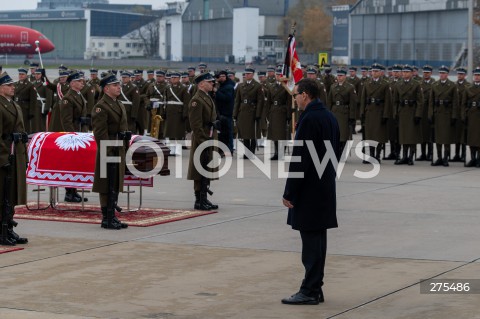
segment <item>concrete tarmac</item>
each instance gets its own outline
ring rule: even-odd
[[[30,240],[23,250],[0,255],[0,319],[142,318],[215,319],[326,318],[371,319],[480,318],[478,310],[480,294],[453,292],[446,294],[421,294],[419,281],[423,279],[441,279],[467,280],[473,288],[480,289],[480,212],[480,168],[464,168],[463,163],[451,163],[449,167],[432,167],[426,162],[416,162],[414,166],[395,166],[392,161],[383,161],[378,176],[370,179],[360,179],[354,176],[355,171],[369,171],[374,166],[362,164],[360,158],[352,157],[347,162],[337,185],[339,228],[328,231],[328,247],[324,289],[325,302],[317,306],[292,306],[280,304],[280,300],[296,292],[303,277],[300,251],[301,245],[299,234],[286,225],[287,212],[280,202],[286,180],[278,177],[278,167],[284,161],[272,162],[272,175],[269,179],[252,162],[234,158],[230,171],[218,181],[211,183],[215,195],[210,199],[221,206],[218,213],[150,227],[130,227],[125,230],[104,230],[100,225],[20,220],[16,231]],[[154,188],[143,188],[143,206],[150,207],[192,209],[194,199],[192,182],[186,180],[188,150],[180,157],[169,157],[172,175],[167,177],[156,176]],[[237,168],[243,162],[245,169],[245,178],[237,178]],[[87,194],[90,203],[97,201],[97,194]],[[175,178],[176,170],[183,173],[183,178]],[[131,201],[138,202],[138,188]],[[121,204],[125,206],[125,195],[121,194]],[[259,158],[263,159],[264,149],[260,149]],[[36,196],[29,192],[30,201]]]

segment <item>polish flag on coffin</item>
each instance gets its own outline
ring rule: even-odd
[[[62,187],[89,188],[93,186],[96,152],[97,146],[94,137],[92,133],[60,132],[42,132],[34,135],[31,140],[28,147],[28,155],[29,161],[27,169],[27,183],[29,184]],[[134,183],[140,179],[130,176],[125,176],[126,184],[134,186],[140,183]],[[142,180],[142,186],[153,186],[153,178]]]

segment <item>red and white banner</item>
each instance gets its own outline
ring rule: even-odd
[[[303,73],[301,68],[301,64],[299,60],[298,55],[296,51],[296,43],[294,35],[289,35],[285,60],[283,70],[283,75],[288,79],[287,85],[290,91],[292,92],[296,83],[300,81],[303,77]]]
[[[28,147],[28,155],[29,161],[27,169],[27,184],[61,187],[69,187],[89,189],[93,186],[96,152],[97,146],[94,137],[92,133],[59,132],[41,132],[34,135],[31,140]],[[125,175],[125,185],[136,186],[142,185],[148,187],[153,187],[153,177],[141,180],[137,177],[129,175]]]

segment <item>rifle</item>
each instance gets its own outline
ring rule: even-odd
[[[8,159],[8,163],[6,168],[7,172],[4,178],[4,185],[2,215],[1,229],[0,240],[0,245],[8,245],[12,246],[16,245],[16,241],[9,238],[8,234],[9,224],[13,225],[15,224],[13,221],[14,209],[10,201],[10,189],[12,185],[13,175],[13,166],[16,160],[15,149],[15,145],[21,142],[25,144],[28,142],[28,135],[25,133],[12,133],[10,138],[11,140],[10,153]]]

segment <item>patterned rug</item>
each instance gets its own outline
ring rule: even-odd
[[[16,251],[22,250],[25,248],[19,247],[2,246],[0,246],[0,254]]]
[[[102,216],[99,206],[91,205],[84,205],[83,212],[81,205],[69,204],[60,204],[54,209],[50,207],[44,210],[29,210],[24,206],[19,206],[15,208],[15,219],[22,219],[50,221],[71,222],[81,223],[100,224]],[[184,210],[143,208],[137,211],[116,213],[117,217],[123,222],[127,223],[129,226],[146,227],[186,219],[216,213],[217,211]],[[29,203],[29,207],[36,207],[36,203]],[[45,207],[49,204],[44,203],[40,203],[40,207]]]

